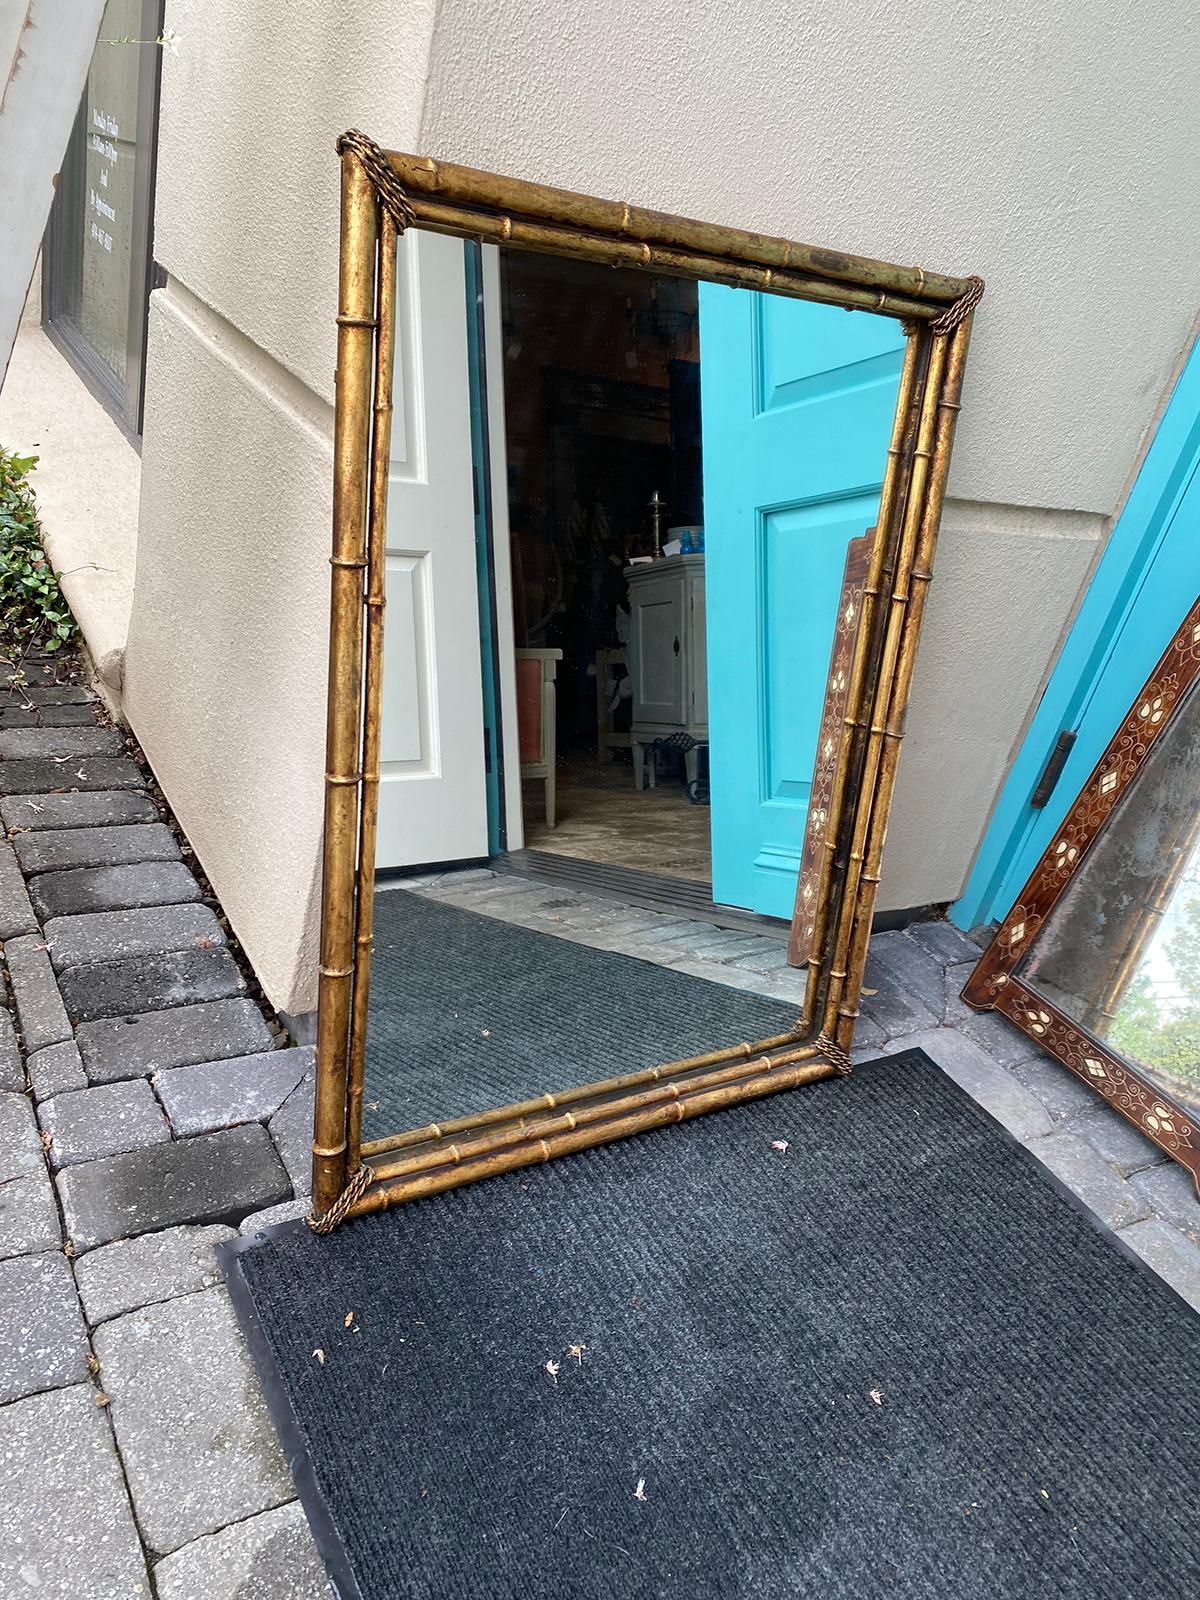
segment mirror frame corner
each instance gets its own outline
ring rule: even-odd
[[[1126,714],[965,985],[961,997],[977,1011],[997,1011],[1092,1088],[1149,1139],[1188,1170],[1200,1197],[1200,1126],[1194,1113],[1016,975],[1017,966],[1032,948],[1049,915],[1083,865],[1092,846],[1137,777],[1200,674],[1200,598],[1188,612]]]

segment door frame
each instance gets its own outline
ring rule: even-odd
[[[517,714],[516,669],[503,367],[503,330],[499,247],[465,239],[468,343],[468,380],[471,404],[472,458],[475,479],[477,584],[484,716],[489,849],[491,855],[522,848],[524,840]]]
[[[1135,612],[1184,494],[1200,466],[1200,345],[1194,329],[1179,373],[1168,390],[1167,402],[1125,502],[1096,566],[985,831],[965,889],[948,913],[951,921],[963,929],[1003,919],[1123,715],[1139,684],[1145,679],[1180,618],[1173,615],[1135,639],[1127,683],[1106,685],[1103,705],[1094,702],[1102,676],[1124,631],[1137,621]],[[1044,807],[1030,804],[1062,731],[1079,733]],[[1184,595],[1179,611],[1193,598]]]

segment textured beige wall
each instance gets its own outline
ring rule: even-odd
[[[328,474],[336,245],[336,133],[353,124],[394,145],[669,209],[940,268],[984,272],[990,285],[974,343],[945,537],[932,596],[885,867],[882,904],[901,907],[959,893],[988,811],[1186,335],[1200,285],[1192,8],[1174,0],[1147,13],[1107,0],[1089,8],[1019,0],[1001,12],[976,4],[805,6],[770,12],[757,0],[568,5],[562,0],[440,0],[400,5],[170,0],[167,21],[185,40],[164,65],[156,252],[174,281],[154,309],[138,581],[125,669],[128,711],[273,1001],[296,1012],[311,1005],[319,840]]]
[[[951,492],[973,500],[1109,512],[1190,326],[1200,294],[1200,98],[1194,93],[1200,14],[1189,0],[1133,8],[1124,0],[1019,0],[993,7],[982,0],[764,5],[761,0],[566,4],[559,0],[442,0],[421,142],[427,153],[678,212],[952,272],[980,271],[989,283],[971,358]]]
[[[911,908],[955,899],[961,891],[1025,720],[1041,689],[1048,658],[1062,635],[1073,602],[1089,573],[1104,520],[1090,513],[1033,511],[1017,507],[951,501],[945,507],[901,757],[880,885],[881,908]]]
[[[310,1010],[315,967],[324,712],[323,658],[327,639],[328,565],[325,556],[331,507],[332,441],[330,408],[176,284],[152,295],[147,409],[172,421],[146,431],[135,608],[126,662],[124,709],[270,998],[286,1010]]]

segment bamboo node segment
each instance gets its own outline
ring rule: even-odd
[[[320,1214],[314,1210],[306,1219],[310,1230],[319,1235],[327,1235],[333,1232],[347,1217],[351,1211],[363,1197],[373,1182],[373,1173],[367,1165],[360,1165],[350,1177],[345,1187],[329,1208]]]

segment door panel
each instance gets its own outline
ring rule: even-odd
[[[637,602],[632,611],[633,636],[629,653],[634,679],[633,698],[642,723],[682,723],[685,719],[683,674],[681,605],[685,587],[673,576],[658,582],[640,581]]]
[[[875,522],[904,348],[903,332],[891,320],[703,283],[700,287],[700,322],[712,839],[714,900],[785,918],[792,913],[827,668],[847,544]]]
[[[377,865],[382,868],[485,856],[488,844],[481,665],[479,637],[464,249],[461,241],[411,230],[399,242],[397,346],[387,529],[387,567],[379,819]]]

